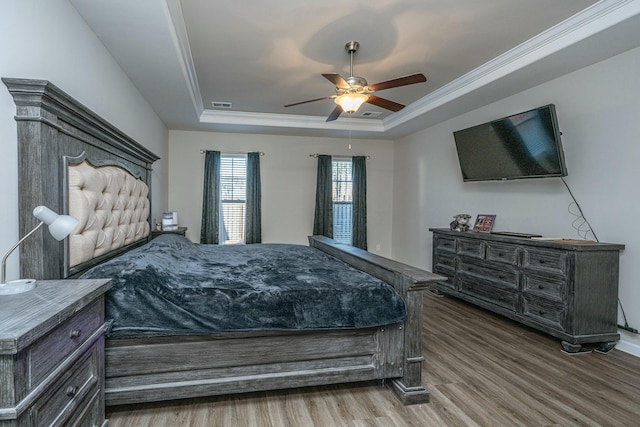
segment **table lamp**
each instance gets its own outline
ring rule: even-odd
[[[0,295],[6,295],[17,294],[34,289],[36,285],[36,279],[23,279],[6,282],[6,261],[10,254],[23,242],[30,236],[36,232],[43,224],[47,224],[49,232],[56,240],[61,241],[69,235],[77,225],[79,221],[74,217],[67,215],[59,215],[45,206],[38,206],[33,211],[33,215],[41,221],[38,225],[15,244],[3,257],[2,262],[0,281]]]

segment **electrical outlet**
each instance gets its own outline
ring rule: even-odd
[[[375,249],[378,253],[381,249],[381,245],[380,244],[377,244],[375,245]]]

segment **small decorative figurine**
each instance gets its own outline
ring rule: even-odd
[[[469,230],[469,222],[472,216],[468,214],[458,214],[454,216],[454,220],[450,224],[450,230],[455,231],[464,232]]]

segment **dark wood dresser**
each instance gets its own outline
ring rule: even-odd
[[[433,233],[433,272],[447,277],[448,281],[436,283],[433,287],[435,291],[457,297],[508,317],[561,339],[564,350],[568,352],[578,352],[583,350],[583,344],[595,343],[601,351],[609,351],[620,337],[617,331],[617,315],[619,252],[625,245],[561,240],[539,240],[485,233],[465,232],[456,232],[445,229],[430,229]]]
[[[35,290],[15,295],[0,296],[0,426],[38,426],[61,425],[106,426],[104,398],[104,294],[111,286],[111,280],[55,280],[51,281],[38,281]]]

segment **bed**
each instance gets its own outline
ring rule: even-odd
[[[166,331],[155,323],[145,332],[109,322],[105,349],[106,379],[105,401],[108,406],[245,392],[383,379],[404,404],[426,403],[430,395],[421,382],[422,293],[443,277],[346,245],[342,245],[322,236],[309,236],[309,247],[296,248],[304,253],[310,249],[383,283],[397,299],[396,304],[386,303],[391,313],[385,320],[372,322],[354,318],[353,311],[339,325],[319,324],[301,327],[299,319],[323,301],[317,300],[299,312],[297,318],[287,321],[280,319],[269,327],[232,327],[238,320],[222,322],[218,330],[201,328]],[[47,205],[55,211],[79,215],[82,224],[69,239],[59,243],[40,233],[21,246],[21,275],[40,279],[76,278],[82,275],[104,274],[116,257],[144,256],[152,252],[148,245],[182,245],[182,253],[193,243],[171,238],[150,242],[149,198],[152,164],[159,158],[46,80],[2,79],[16,103],[18,131],[20,235],[35,226],[31,211],[37,205]],[[107,311],[117,306],[107,296]],[[264,316],[256,323],[264,325]],[[316,297],[326,291],[317,290]]]

